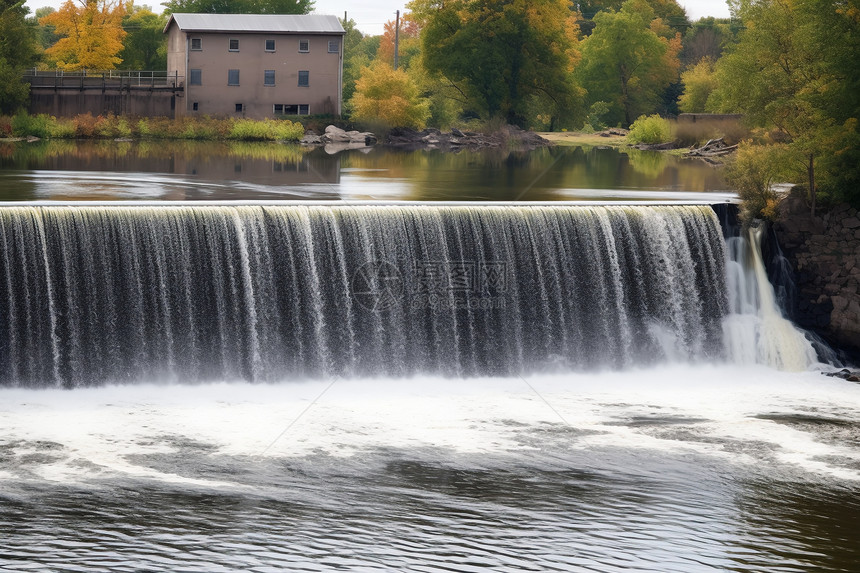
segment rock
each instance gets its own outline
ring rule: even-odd
[[[346,131],[333,125],[326,126],[325,132],[320,138],[320,142],[326,145],[328,150],[328,145],[333,145],[332,149],[345,145],[345,148],[357,148],[374,145],[378,142],[375,135],[369,132]]]
[[[319,145],[323,143],[321,137],[312,130],[306,130],[305,134],[300,143],[304,145]]]
[[[842,227],[849,229],[853,229],[860,228],[860,219],[856,217],[847,218],[842,221]]]

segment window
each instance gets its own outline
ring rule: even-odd
[[[273,104],[273,111],[275,115],[309,115],[309,104]]]
[[[202,39],[200,38],[191,38],[191,48],[189,49],[197,51],[202,50]]]
[[[199,110],[199,106],[198,102],[193,102],[192,105],[192,109],[193,111],[197,111]]]
[[[309,71],[298,71],[298,87],[309,87]]]
[[[190,75],[189,84],[193,86],[198,86],[202,85],[202,69],[190,69]]]
[[[244,105],[241,103],[236,103],[235,106],[235,111],[238,113],[242,113],[244,110]]]
[[[234,38],[230,38],[232,39],[229,39],[229,51],[239,51],[239,40]]]
[[[265,51],[270,52],[274,52],[275,50],[275,40],[273,39],[266,39],[265,42]]]
[[[328,43],[328,52],[331,53],[338,53],[339,51],[339,42],[336,40],[329,40]]]
[[[275,70],[264,70],[264,86],[275,86]]]
[[[309,40],[305,39],[301,39],[303,40],[299,40],[299,52],[304,53],[310,52],[309,51]]]
[[[228,72],[228,86],[239,86],[239,69],[229,69]]]

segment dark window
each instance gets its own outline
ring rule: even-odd
[[[298,114],[301,115],[308,115],[309,113],[309,105],[307,104],[300,104],[298,107]]]
[[[230,38],[232,39],[229,39],[229,51],[239,51],[239,40],[234,38]]]
[[[192,105],[192,110],[194,111],[198,111],[199,106],[198,102],[193,102]]]
[[[244,108],[244,105],[241,103],[236,103],[235,106],[235,110],[238,114],[239,113],[243,112]]]
[[[228,85],[233,86],[239,86],[239,69],[229,69],[228,72]]]
[[[265,42],[265,51],[275,51],[275,40],[273,39],[266,39]]]
[[[301,40],[299,40],[299,52],[305,53],[309,52],[309,40],[305,39]]]
[[[338,53],[339,51],[339,42],[336,40],[332,40],[328,41],[328,52],[331,53]]]
[[[283,114],[284,112],[284,105],[282,104],[274,104],[273,109],[273,113],[276,114]]]
[[[298,71],[298,87],[309,87],[309,71]]]
[[[201,69],[190,69],[190,85],[194,85],[198,86],[202,85],[202,73]]]
[[[264,86],[275,86],[275,70],[264,70]]]
[[[191,38],[191,50],[202,50],[202,39],[200,38]]]

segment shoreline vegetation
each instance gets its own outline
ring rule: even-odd
[[[95,116],[89,113],[68,118],[59,118],[45,114],[31,115],[20,113],[14,116],[0,116],[0,138],[41,139],[186,140],[299,142],[305,134],[305,128],[301,123],[288,120],[272,119],[257,120],[238,118],[188,117],[173,119],[162,117],[135,117],[117,116],[112,114]]]

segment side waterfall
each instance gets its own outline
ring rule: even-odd
[[[766,364],[782,370],[797,371],[805,370],[817,362],[817,354],[812,343],[799,328],[785,318],[776,300],[774,289],[769,281],[761,256],[761,243],[764,229],[760,226],[747,229],[747,238],[737,237],[728,239],[727,273],[730,304],[730,311],[725,320],[725,344],[730,362],[745,364]]]
[[[808,349],[786,348],[781,332],[791,326],[770,311],[762,273],[756,293],[733,285],[742,262],[731,265],[727,282],[725,245],[716,215],[708,206],[224,206],[0,206],[0,384],[40,387],[164,381],[269,380],[331,376],[407,376],[418,373],[469,376],[641,366],[666,361],[768,361],[787,368],[803,368]],[[759,308],[755,324],[730,318],[729,291],[736,312]],[[757,357],[751,356],[749,336],[756,336]]]

